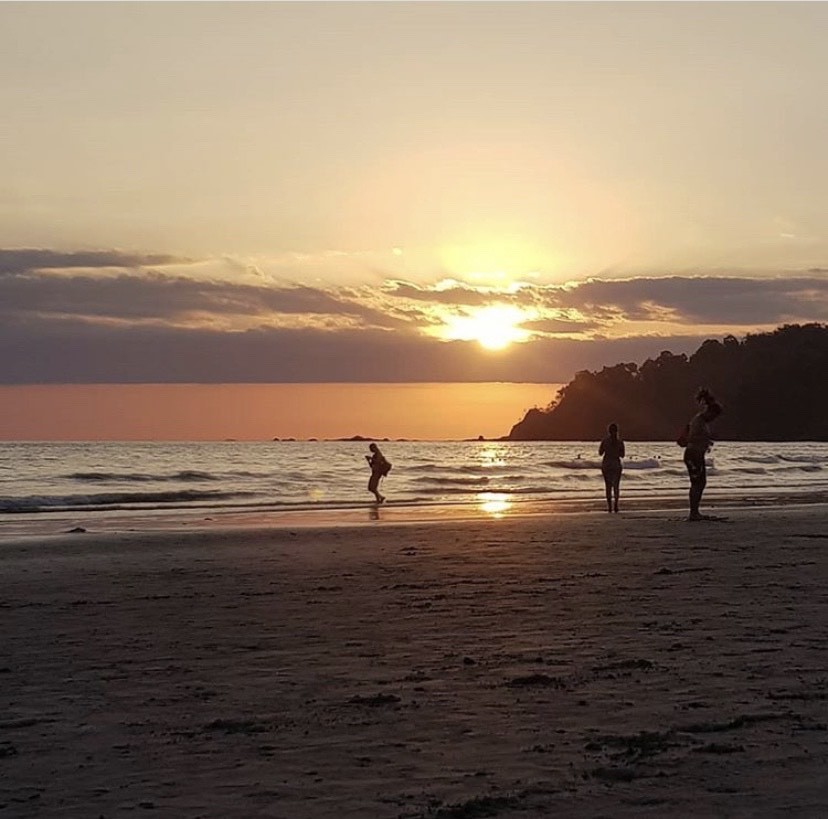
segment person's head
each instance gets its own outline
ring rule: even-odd
[[[711,392],[707,388],[701,387],[697,392],[695,397],[697,402],[706,405],[716,401],[715,400]]]
[[[369,450],[372,452],[376,452],[378,451],[378,447],[375,443],[371,443],[369,446]]]
[[[719,416],[722,412],[722,407],[710,391],[705,388],[700,388],[696,394],[696,399],[704,413],[706,420],[710,421]]]
[[[610,436],[614,438],[618,437],[618,425],[615,423],[610,423],[607,429]]]

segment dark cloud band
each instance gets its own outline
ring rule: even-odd
[[[0,275],[13,275],[40,270],[55,270],[60,269],[121,267],[130,268],[188,263],[191,259],[164,254],[130,254],[117,251],[95,251],[61,252],[45,249],[0,249]]]
[[[268,329],[232,333],[188,328],[108,326],[73,320],[38,321],[17,320],[0,325],[0,384],[65,383],[197,383],[342,382],[517,381],[548,383],[568,380],[577,369],[600,368],[609,361],[640,361],[667,348],[675,352],[692,352],[703,339],[697,336],[662,338],[630,338],[601,342],[548,339],[513,346],[497,354],[483,354],[475,342],[444,342],[415,333],[377,330],[290,330]]]

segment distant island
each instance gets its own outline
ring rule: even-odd
[[[325,442],[372,442],[376,441],[385,442],[389,442],[393,439],[386,437],[358,435],[348,436],[350,437],[326,438],[320,439]],[[287,438],[273,437],[272,442],[296,442],[297,438],[291,437]],[[316,437],[311,437],[306,439],[302,439],[302,442],[318,442],[321,440]],[[395,438],[394,442],[405,442],[409,440],[405,438]]]
[[[558,394],[548,407],[531,409],[503,440],[597,440],[604,436],[607,423],[617,422],[626,440],[675,440],[677,432],[695,410],[694,394],[700,386],[707,386],[724,404],[725,412],[716,423],[717,437],[729,440],[764,441],[828,441],[828,324],[812,323],[804,325],[785,325],[771,332],[749,334],[741,340],[732,335],[705,341],[691,357],[666,351],[640,365],[626,362],[603,368],[600,372],[580,371]]]

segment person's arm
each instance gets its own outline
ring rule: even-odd
[[[623,441],[620,441],[619,455],[620,459],[625,457],[625,445]]]
[[[599,446],[598,454],[602,456],[605,452],[606,448],[606,439],[602,440]]]

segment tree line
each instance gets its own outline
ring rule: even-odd
[[[721,439],[763,441],[828,440],[828,324],[813,323],[802,325],[786,325],[769,332],[749,334],[741,340],[732,335],[706,341],[690,356],[665,351],[639,365],[624,362],[595,371],[579,371],[571,382],[562,388],[548,407],[531,409],[512,429],[506,440],[600,440],[609,422],[619,423],[622,436],[629,440],[672,440],[696,409],[694,394],[701,385],[713,391],[726,410],[716,423],[716,433]]]

